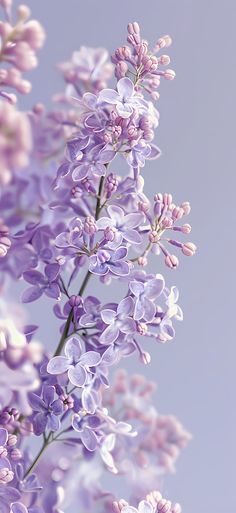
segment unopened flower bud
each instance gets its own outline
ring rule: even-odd
[[[116,232],[116,229],[112,227],[107,227],[104,231],[104,236],[107,241],[112,242],[114,240]]]
[[[20,450],[17,448],[13,448],[15,449],[11,450],[10,456],[12,460],[17,461],[22,458],[22,454]]]
[[[173,216],[175,220],[178,220],[182,218],[184,214],[184,210],[180,207],[176,206],[172,211],[172,218]]]
[[[187,234],[189,234],[191,231],[191,225],[186,223],[187,224],[184,224],[181,228],[182,233]]]
[[[141,256],[137,259],[139,260],[137,261],[139,266],[144,267],[148,264],[148,261],[146,257],[145,256]]]
[[[80,306],[83,302],[83,300],[81,296],[77,295],[72,295],[69,300],[69,303],[71,307],[76,307]]]
[[[149,241],[152,243],[157,243],[159,239],[159,236],[157,231],[153,230],[149,233]]]
[[[165,264],[171,269],[176,269],[178,267],[179,263],[179,262],[178,258],[174,255],[172,255],[168,254],[165,258]]]
[[[165,70],[164,74],[164,78],[168,80],[172,80],[174,79],[176,75],[174,71],[170,69],[166,69],[168,70]]]
[[[7,444],[10,447],[12,447],[16,445],[17,441],[17,436],[12,434],[9,434]]]
[[[10,470],[9,469],[4,467],[0,469],[0,484],[6,484],[12,481],[14,477],[14,473]]]
[[[189,214],[191,210],[191,206],[189,202],[185,201],[187,202],[184,202],[180,205],[183,210],[184,210],[184,214],[187,215]]]
[[[182,251],[185,256],[193,256],[196,252],[197,248],[195,244],[190,242],[189,242],[182,245]]]
[[[87,216],[84,222],[84,229],[85,233],[89,234],[90,236],[94,235],[97,231],[97,228],[95,218],[91,216]]]

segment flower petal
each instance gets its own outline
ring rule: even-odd
[[[84,368],[79,364],[78,364],[74,367],[70,367],[68,371],[68,376],[69,380],[74,386],[83,387],[85,383],[87,378],[87,374]]]
[[[36,286],[34,286],[25,290],[22,295],[22,299],[21,297],[23,303],[27,303],[32,302],[38,299],[42,296],[43,292],[44,291],[40,288]]]
[[[80,181],[87,177],[87,176],[89,172],[89,168],[88,163],[85,162],[85,163],[78,165],[80,166],[75,167],[72,173],[72,179],[75,181]]]
[[[116,312],[114,310],[110,309],[105,309],[101,311],[101,317],[104,323],[109,325],[114,323],[116,316]]]
[[[98,441],[96,436],[95,434],[90,428],[86,427],[85,427],[81,433],[80,437],[83,444],[86,448],[87,450],[91,451],[95,451],[98,445]]]
[[[124,77],[119,80],[117,84],[117,89],[119,94],[122,99],[127,100],[133,96],[134,92],[134,85],[132,81],[127,77]]]
[[[102,90],[99,95],[99,101],[104,102],[111,104],[115,104],[120,100],[120,96],[119,95],[115,90],[107,88]]]
[[[99,353],[95,351],[88,351],[81,356],[80,361],[82,364],[83,365],[87,367],[92,367],[98,365],[101,359],[100,353]]]
[[[49,361],[47,367],[47,371],[49,374],[53,374],[58,375],[56,374],[61,374],[67,371],[69,367],[70,363],[69,361],[68,363],[68,358],[61,356],[55,356]]]
[[[133,297],[129,296],[120,301],[120,302],[117,309],[117,314],[121,315],[125,317],[133,313],[134,305]]]
[[[82,345],[80,340],[79,337],[72,337],[66,342],[65,349],[65,354],[67,357],[69,359],[75,363],[77,363],[79,360],[82,353]]]
[[[58,276],[58,275],[60,271],[60,265],[57,263],[50,263],[52,264],[47,264],[45,267],[45,274],[50,282],[55,281]]]
[[[114,324],[110,325],[103,331],[103,332],[100,337],[100,342],[103,344],[110,344],[114,342],[118,337],[119,333],[119,328]]]
[[[36,394],[32,392],[29,392],[28,396],[28,400],[29,404],[34,411],[38,411],[38,412],[42,411],[46,411],[46,406],[43,400]]]

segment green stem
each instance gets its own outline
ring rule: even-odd
[[[69,330],[71,322],[73,318],[73,307],[69,314],[62,334],[57,347],[55,351],[54,356],[60,355],[64,345],[64,343],[68,335]],[[36,456],[32,463],[26,472],[24,478],[28,476],[34,468],[45,450],[50,443],[49,440],[51,435],[51,431],[48,436],[44,438],[44,442],[40,450]],[[96,207],[95,216],[96,221],[99,217],[101,202],[101,197],[104,180],[104,177],[101,177],[99,185],[99,189]],[[78,293],[79,296],[82,296],[86,288],[90,278],[93,275],[88,271],[87,271]],[[56,437],[51,441],[56,441],[57,437]],[[64,431],[60,433],[61,435]]]
[[[40,450],[36,456],[32,463],[26,472],[24,476],[24,479],[30,474],[38,462],[40,458],[44,451],[50,443],[49,440],[51,433],[51,431],[48,436],[49,437],[46,437],[42,446]]]

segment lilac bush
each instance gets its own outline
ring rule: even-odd
[[[71,60],[58,66],[66,83],[65,91],[54,95],[54,108],[47,112],[42,104],[35,105],[30,112],[20,112],[16,94],[30,93],[31,85],[22,75],[37,65],[36,54],[44,42],[45,31],[36,20],[31,20],[28,7],[20,5],[15,16],[11,0],[0,0],[2,19],[0,26],[0,294],[0,513],[66,513],[71,505],[81,511],[103,510],[118,513],[181,513],[181,507],[162,497],[163,476],[174,470],[181,451],[192,437],[174,416],[160,414],[155,408],[152,396],[155,385],[140,374],[128,374],[122,367],[113,374],[112,367],[128,357],[147,365],[150,361],[150,341],[165,344],[174,338],[176,321],[182,320],[183,314],[178,302],[180,292],[162,274],[150,272],[147,268],[151,254],[170,269],[176,269],[179,264],[178,249],[186,256],[193,256],[197,246],[181,237],[190,233],[192,227],[184,221],[191,209],[187,200],[177,205],[169,193],[155,193],[151,201],[145,194],[143,168],[149,160],[158,158],[162,153],[153,141],[160,120],[156,104],[161,77],[171,81],[176,73],[167,67],[170,61],[168,55],[158,53],[171,45],[169,35],[158,39],[152,50],[142,37],[137,22],[128,24],[127,44],[116,49],[110,61],[106,49],[83,48],[73,53]],[[48,346],[49,338],[42,344],[37,338],[37,316],[27,325],[24,306],[12,307],[7,297],[7,286],[19,280],[26,284],[20,301],[25,305],[37,301],[51,302],[53,313],[60,322],[58,339],[51,351]],[[121,500],[104,488],[103,477],[106,472],[125,476],[128,500]],[[116,292],[106,302],[97,281],[103,286],[116,285]],[[122,158],[128,174],[116,173]],[[108,82],[112,78],[117,80],[113,87]],[[86,288],[93,283],[92,294]]]

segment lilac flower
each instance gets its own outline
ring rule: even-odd
[[[132,168],[144,167],[146,159],[150,160],[155,159],[160,156],[160,152],[159,148],[154,145],[149,144],[145,141],[142,139],[134,146],[133,146],[127,157],[127,162]]]
[[[156,311],[156,307],[154,303],[155,299],[160,296],[164,288],[164,278],[160,275],[156,275],[155,279],[151,279],[144,283],[137,281],[131,281],[129,284],[130,291],[134,294],[135,299],[134,318],[135,320],[139,321],[143,319],[148,322],[151,322],[154,318]]]
[[[79,433],[82,442],[86,449],[92,452],[95,451],[98,446],[99,442],[96,432],[101,423],[99,418],[94,415],[83,415],[75,414],[72,419],[72,425],[73,429]]]
[[[110,104],[115,105],[118,113],[120,117],[125,118],[129,118],[132,114],[135,107],[140,109],[140,111],[145,111],[147,108],[147,103],[141,97],[136,94],[133,82],[129,78],[125,77],[119,80],[117,84],[117,92],[112,89],[104,89],[100,92],[99,96],[99,100],[106,103]]]
[[[113,248],[120,246],[123,240],[123,239],[132,244],[138,244],[142,242],[141,236],[136,228],[143,222],[143,214],[138,212],[133,212],[126,215],[123,209],[116,205],[110,205],[107,209],[108,213],[110,217],[104,217],[100,218],[97,222],[97,227],[101,230],[105,230],[108,226],[116,229],[114,242],[109,243],[109,246]]]
[[[9,513],[11,504],[16,501],[20,499],[21,495],[19,491],[15,488],[13,487],[0,484],[0,507],[1,513]]]
[[[134,302],[132,298],[128,296],[119,303],[116,311],[109,309],[105,309],[101,311],[101,315],[102,319],[108,326],[103,332],[100,338],[100,342],[105,344],[109,344],[114,342],[119,336],[120,332],[126,334],[130,334],[136,331],[136,324],[131,316],[134,310]]]
[[[95,297],[93,296],[89,296],[84,300],[83,307],[85,313],[80,317],[80,325],[86,327],[96,325],[96,324],[100,319],[101,302]]]
[[[63,410],[63,405],[60,399],[54,399],[55,393],[55,388],[52,386],[48,386],[44,385],[42,392],[42,398],[35,394],[31,392],[28,396],[30,405],[34,412],[33,417],[33,421],[34,433],[38,436],[42,434],[47,429],[53,431],[57,431],[60,426],[60,421],[58,417],[62,414]]]
[[[22,296],[22,301],[25,303],[31,302],[37,300],[44,293],[49,297],[59,300],[61,295],[60,288],[58,282],[58,277],[60,270],[60,264],[54,263],[45,265],[45,275],[44,275],[38,271],[27,271],[23,273],[23,277],[27,282],[32,284],[34,286],[25,290]]]
[[[83,159],[81,161],[74,169],[72,173],[72,177],[74,181],[79,181],[83,180],[87,177],[91,178],[95,175],[100,177],[106,175],[106,167],[105,165],[113,160],[117,152],[101,148],[101,146],[95,146],[94,148],[90,148],[84,155]]]
[[[82,346],[80,338],[78,336],[77,338],[73,337],[68,340],[65,346],[65,356],[56,356],[51,359],[48,364],[47,369],[48,373],[58,375],[68,372],[68,378],[71,383],[75,386],[82,387],[85,385],[90,368],[95,366],[99,364],[101,358],[99,353],[94,351],[89,351],[82,354]]]
[[[97,255],[93,255],[89,258],[90,262],[89,269],[91,273],[96,274],[101,276],[105,275],[110,272],[118,276],[125,276],[129,274],[129,267],[128,262],[124,261],[127,255],[128,250],[124,247],[120,247],[113,252],[107,250],[99,249],[96,254]]]

